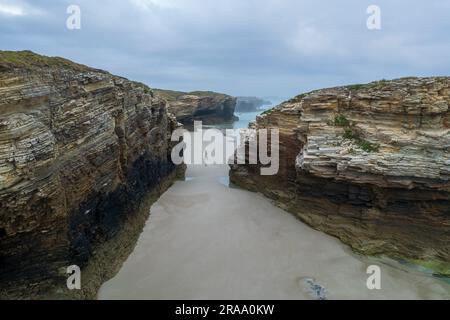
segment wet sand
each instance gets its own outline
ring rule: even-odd
[[[116,276],[103,285],[98,295],[98,299],[318,299],[317,292],[311,290],[311,278],[324,289],[323,294],[329,299],[450,299],[450,285],[436,278],[414,271],[404,269],[395,264],[391,266],[373,259],[357,256],[336,239],[308,227],[293,216],[274,206],[271,202],[260,195],[243,190],[228,187],[228,166],[189,166],[186,181],[179,181],[163,195],[152,207],[150,217],[135,249]],[[368,290],[366,284],[367,279],[366,268],[373,264],[378,264],[382,270],[381,290]]]

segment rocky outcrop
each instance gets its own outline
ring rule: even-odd
[[[258,166],[232,165],[231,181],[238,185],[264,194],[311,226],[337,237],[357,251],[369,255],[385,255],[414,262],[432,269],[437,273],[450,275],[450,78],[409,78],[321,90],[302,95],[277,107],[257,119],[255,128],[280,128],[280,172],[275,176],[261,176]]]
[[[256,97],[238,97],[237,100],[236,108],[236,112],[253,112],[261,110],[264,106],[269,106],[273,104],[269,101]]]
[[[0,297],[94,297],[99,285],[114,273],[132,249],[146,219],[150,203],[165,190],[184,169],[171,164],[170,153],[172,148],[171,133],[178,125],[177,121],[166,112],[166,101],[156,96],[144,85],[59,58],[50,58],[27,52],[0,52]],[[82,267],[82,290],[69,292],[66,287],[66,268],[71,265]]]
[[[174,114],[178,121],[187,126],[192,126],[195,121],[201,121],[205,124],[210,125],[236,121],[237,117],[234,115],[237,99],[227,95],[213,92],[199,91],[187,93],[165,90],[156,90],[156,93],[168,100],[169,104],[169,111]]]

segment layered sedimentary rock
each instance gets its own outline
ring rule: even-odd
[[[212,125],[227,122],[232,122],[238,119],[234,115],[237,99],[227,95],[213,92],[199,91],[188,93],[165,90],[156,90],[156,93],[160,95],[169,102],[169,111],[174,114],[178,121],[185,125],[189,126],[193,125],[194,121],[201,121],[205,124]]]
[[[172,148],[171,133],[178,125],[177,121],[167,113],[165,100],[153,95],[152,91],[144,85],[59,58],[48,58],[28,52],[0,52],[0,297],[32,297],[65,296],[93,297],[100,284],[115,271],[131,249],[148,214],[146,206],[168,186],[183,169],[171,164],[170,153]],[[66,267],[77,264],[82,270],[82,291],[69,292],[66,287]]]
[[[371,255],[385,255],[414,262],[428,267],[441,274],[450,275],[450,78],[407,78],[391,81],[380,81],[365,85],[358,85],[320,90],[296,97],[258,118],[255,127],[258,131],[263,128],[280,128],[280,172],[274,176],[260,176],[259,165],[233,165],[231,173],[231,182],[254,191],[258,191],[275,200],[277,204],[312,226],[339,238],[357,251]]]

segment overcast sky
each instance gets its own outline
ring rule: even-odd
[[[417,0],[339,0],[129,0],[0,0],[0,49],[5,50],[31,50],[45,55],[60,56],[157,87],[188,91],[195,90],[213,90],[235,95],[246,95],[290,97],[311,89],[407,76],[450,75],[450,0],[421,1]],[[71,3],[81,7],[81,30],[70,30],[66,28],[67,8]],[[367,15],[366,10],[371,3],[381,7],[381,30],[369,30],[366,25]]]

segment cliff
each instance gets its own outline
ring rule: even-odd
[[[178,121],[185,125],[189,126],[193,125],[194,121],[203,121],[204,124],[212,125],[227,122],[232,122],[237,119],[234,114],[237,100],[236,98],[224,94],[206,91],[197,91],[188,93],[168,90],[158,90],[160,89],[154,91],[169,102],[169,111],[174,114]]]
[[[236,112],[254,112],[260,110],[265,106],[269,106],[273,104],[269,101],[256,97],[238,97],[237,100],[236,108]]]
[[[439,274],[450,275],[450,77],[434,78],[408,78],[320,90],[299,96],[281,105],[258,118],[255,128],[280,128],[280,172],[275,176],[260,176],[258,166],[232,165],[231,181],[238,185],[264,194],[311,226],[337,237],[357,251],[369,255],[385,255],[424,266]]]
[[[149,206],[184,170],[171,164],[170,156],[172,145],[170,135],[179,123],[166,111],[166,101],[156,96],[144,85],[59,58],[50,58],[26,52],[0,52],[0,298],[69,297],[94,298],[99,286],[116,272],[131,250],[148,216]],[[66,287],[66,268],[71,265],[82,267],[82,290],[69,292]]]

